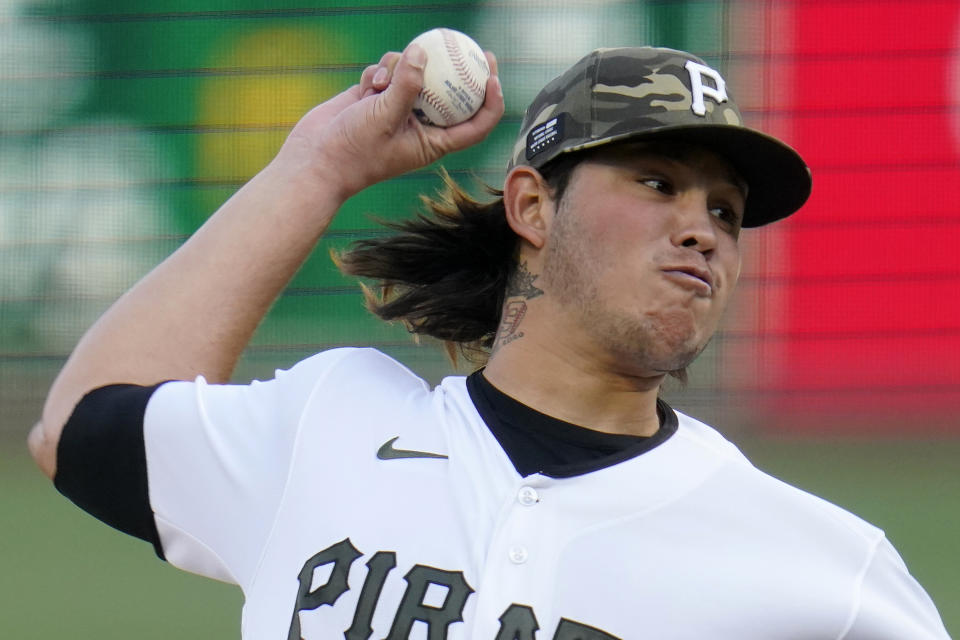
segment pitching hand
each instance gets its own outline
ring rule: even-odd
[[[504,107],[495,58],[492,53],[486,52],[491,71],[487,84],[484,105],[470,120],[448,128],[422,125],[411,112],[422,85],[426,55],[421,46],[410,44],[403,53],[387,52],[379,63],[364,70],[359,83],[311,110],[294,128],[275,161],[285,163],[290,170],[308,169],[320,180],[337,189],[344,199],[373,184],[428,165],[450,152],[465,148],[482,140],[490,133],[503,114]]]

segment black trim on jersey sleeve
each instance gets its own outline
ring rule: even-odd
[[[126,384],[113,384],[90,391],[78,403],[63,430],[57,450],[57,469],[54,481],[56,488],[79,507],[112,527],[151,543],[160,559],[164,556],[149,499],[143,425],[147,403],[160,384],[148,387]]]

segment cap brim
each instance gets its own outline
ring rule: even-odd
[[[784,218],[796,212],[808,199],[812,186],[812,178],[808,167],[799,154],[790,146],[771,136],[746,127],[723,125],[698,124],[694,125],[670,125],[593,141],[579,148],[594,148],[600,145],[628,140],[648,140],[659,139],[686,142],[711,149],[726,159],[747,183],[748,192],[742,227],[758,227]]]

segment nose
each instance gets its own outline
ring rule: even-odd
[[[706,193],[691,191],[679,200],[675,220],[675,229],[673,235],[673,241],[675,245],[694,249],[704,254],[710,254],[717,246],[717,230],[709,210]]]

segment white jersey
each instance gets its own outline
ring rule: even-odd
[[[948,638],[935,608],[881,531],[847,512],[760,472],[712,428],[680,414],[677,432],[654,449],[623,462],[574,477],[520,476],[473,406],[463,377],[449,377],[433,390],[403,366],[373,349],[337,349],[309,358],[271,381],[242,386],[209,385],[202,381],[165,383],[151,398],[143,421],[150,499],[166,558],[177,567],[241,585],[245,596],[242,629],[244,639],[427,639],[431,640],[772,639],[922,640]]]

